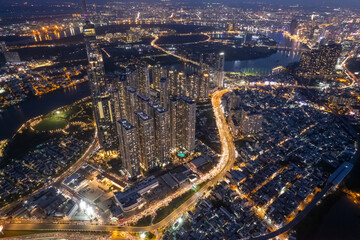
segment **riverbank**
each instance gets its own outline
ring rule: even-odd
[[[31,119],[41,115],[45,114],[54,110],[60,107],[67,105],[72,104],[86,97],[90,96],[90,88],[88,82],[84,82],[70,88],[63,89],[57,90],[48,94],[43,96],[30,98],[26,101],[21,102],[18,105],[12,106],[0,113],[0,126],[7,126],[0,128],[0,140],[8,139],[12,137],[25,122]]]
[[[16,133],[9,142],[4,151],[4,156],[0,162],[0,166],[2,174],[2,179],[0,179],[0,207],[5,206],[12,202],[18,200],[47,184],[50,176],[53,178],[58,176],[73,164],[85,151],[88,147],[94,136],[95,129],[92,112],[92,105],[90,98],[86,98],[69,105],[67,105],[27,121]],[[52,124],[51,122],[60,120],[65,123],[61,126]]]
[[[353,202],[340,190],[325,197],[322,201],[320,205],[316,206],[295,229],[297,239],[302,240],[322,239],[331,240],[336,240],[340,239],[345,240],[356,240],[359,235],[360,237],[360,207]]]
[[[322,239],[331,240],[358,240],[358,236],[360,236],[360,205],[357,198],[352,198],[348,193],[355,195],[360,194],[360,163],[357,161],[352,171],[345,181],[342,188],[339,189],[335,192],[328,195],[295,227],[296,235],[297,239],[302,240]]]

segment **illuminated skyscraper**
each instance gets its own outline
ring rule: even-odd
[[[87,13],[85,1],[83,1],[85,22],[84,31],[84,35],[88,59],[89,63],[88,68],[88,76],[90,84],[93,103],[93,109],[98,133],[99,141],[104,150],[115,150],[118,145],[118,141],[116,131],[115,111],[109,90],[109,85],[105,78],[105,73],[102,55],[96,39],[96,34],[94,25],[87,19]]]
[[[240,110],[232,109],[230,107],[228,118],[229,127],[234,137],[237,138],[255,134],[260,132],[262,129],[263,116],[252,108],[245,107]],[[234,100],[237,101],[237,96],[233,95]]]
[[[159,106],[154,106],[155,130],[155,140],[156,152],[156,156],[160,165],[160,166],[167,165],[169,162],[170,140],[170,120],[169,111],[165,110],[163,107]]]
[[[182,133],[181,140],[181,146],[185,148],[186,150],[190,151],[194,151],[195,149],[195,135],[196,113],[196,103],[192,100],[186,97],[183,97],[181,102],[181,106],[179,120],[181,123],[181,135]]]
[[[177,98],[171,98],[170,101],[170,146],[173,150],[173,148],[177,148],[179,144],[178,143],[178,134],[177,129],[180,129],[180,121],[178,120],[180,116],[178,112],[181,110],[179,109],[180,103],[179,98],[175,97]]]
[[[114,79],[113,83],[115,91],[112,95],[114,100],[114,104],[115,114],[116,121],[119,121],[121,119],[127,119],[127,108],[126,89],[126,75],[124,74],[119,75],[121,76],[116,76]]]
[[[155,137],[154,120],[145,113],[140,110],[135,113],[138,141],[138,145],[140,165],[143,173],[147,173],[151,169],[155,168],[157,164],[155,157],[156,152],[155,145]]]
[[[290,24],[290,34],[292,35],[296,35],[297,31],[298,23],[296,19],[293,19]]]
[[[175,96],[174,95],[176,92],[177,71],[170,70],[169,72],[168,70],[168,79],[169,83],[170,87],[169,85],[170,92],[169,92],[171,96]]]
[[[187,76],[187,80],[186,82],[184,95],[190,98],[198,101],[202,101],[209,98],[210,76],[208,73],[195,72],[197,73],[188,74]]]
[[[184,72],[180,72],[178,73],[177,86],[177,95],[175,96],[183,96],[187,94],[187,88],[188,84],[187,81],[187,76]]]
[[[186,90],[186,74],[182,73],[184,72],[172,71],[171,69],[168,74],[168,78],[170,86],[170,94],[173,98],[174,97],[185,95]]]
[[[138,152],[137,129],[125,119],[120,120],[116,123],[118,124],[117,128],[119,139],[119,143],[120,155],[122,162],[123,167],[128,173],[132,177],[136,177],[140,175],[140,164]]]
[[[196,73],[191,73],[193,74],[187,74],[187,80],[184,87],[185,87],[184,95],[192,99],[198,99],[199,89],[200,84],[201,82],[201,78],[200,74]]]
[[[239,23],[234,23],[233,26],[233,31],[239,31]]]
[[[233,31],[233,24],[231,22],[227,22],[227,30],[229,31]]]
[[[317,26],[315,29],[314,27],[312,38],[312,43],[314,46],[320,41],[321,33],[319,28]]]
[[[160,83],[160,104],[164,109],[168,109],[169,107],[169,86],[168,82],[166,78],[161,78]]]
[[[162,78],[166,78],[167,74],[166,68],[160,65],[161,64],[157,64],[153,66],[152,66],[151,70],[151,74],[152,84],[151,82],[152,89],[156,90],[160,89],[161,81]]]
[[[237,108],[241,103],[241,94],[237,91],[232,91],[230,95],[229,110],[230,111]]]
[[[215,61],[214,76],[214,82],[216,86],[217,87],[222,88],[224,85],[224,71],[225,55],[222,51],[218,56]]]
[[[134,118],[134,113],[137,109],[137,93],[135,89],[129,86],[126,87],[126,93],[125,91],[127,103],[126,108],[126,113],[128,121],[133,124],[135,123]]]
[[[136,110],[140,110],[147,114],[150,114],[150,109],[149,111],[150,105],[149,107],[150,99],[150,98],[139,93],[137,94],[136,103]]]
[[[210,90],[210,74],[205,72],[201,74],[200,82],[199,84],[198,100],[204,100],[209,98]]]
[[[127,85],[135,89],[137,88],[137,74],[138,76],[137,72],[136,67],[131,65],[132,66],[128,66],[126,70],[127,81]]]
[[[150,87],[149,70],[148,66],[145,65],[147,64],[142,64],[137,67],[137,84],[136,88],[138,92],[145,96],[149,97],[150,95]]]
[[[170,138],[171,148],[183,147],[188,151],[193,151],[195,148],[195,134],[196,112],[196,103],[188,97],[178,97],[170,99],[170,103]]]
[[[114,105],[112,100],[110,90],[106,95],[104,94],[101,96],[96,97],[96,106],[94,106],[96,113],[95,118],[96,116],[96,121],[98,132],[99,139],[100,143],[105,150],[116,150],[118,145],[118,141],[116,131],[116,123]]]

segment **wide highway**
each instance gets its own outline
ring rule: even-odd
[[[175,52],[169,51],[157,45],[156,42],[159,38],[159,36],[156,36],[154,40],[151,42],[151,46],[164,52],[169,55],[173,56],[181,60],[181,61],[193,63],[192,64],[199,66],[200,65],[199,63],[194,61],[181,56],[174,53]]]

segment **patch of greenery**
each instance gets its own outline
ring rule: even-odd
[[[157,210],[156,215],[153,221],[153,223],[158,223],[170,214],[177,208],[182,205],[185,201],[189,199],[195,194],[195,190],[193,189],[190,190],[186,192],[182,195],[172,200],[168,205]]]
[[[151,223],[151,216],[149,215],[147,216],[146,216],[138,220],[136,224],[134,226],[142,227],[147,226],[149,226]]]
[[[197,192],[203,187],[206,185],[207,181],[204,182],[198,185],[186,192],[180,196],[172,200],[168,205],[157,210],[156,215],[153,221],[154,224],[158,223],[170,214],[176,209],[182,205],[183,203],[189,199]]]
[[[117,173],[115,174],[119,174],[119,172],[121,169],[121,160],[118,158],[115,158],[111,159],[108,163],[112,168],[112,172]]]
[[[48,131],[60,129],[64,128],[67,124],[67,122],[63,119],[55,117],[53,118],[45,119],[41,121],[41,122],[34,126],[34,130],[35,129],[39,131]]]

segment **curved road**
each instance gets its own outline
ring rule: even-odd
[[[296,217],[290,222],[281,228],[277,230],[261,236],[252,238],[247,238],[245,239],[254,240],[265,240],[275,238],[275,237],[284,233],[295,227],[316,205],[318,201],[320,201],[323,197],[333,186],[332,184],[327,184],[322,190],[321,192],[316,195],[315,196],[311,202],[307,205],[303,211],[296,215]]]
[[[28,224],[4,224],[4,230],[43,230],[66,231],[95,231],[100,232],[123,231],[136,232],[153,231],[166,226],[177,218],[197,202],[200,197],[208,191],[208,188],[216,184],[223,179],[226,172],[230,170],[236,160],[235,155],[235,147],[234,142],[221,107],[221,97],[230,90],[226,89],[226,90],[219,91],[213,94],[212,99],[212,103],[217,125],[219,132],[222,150],[221,159],[220,157],[219,163],[215,168],[216,173],[214,173],[214,177],[210,180],[195,194],[178,208],[160,222],[150,226],[141,227],[127,226],[122,227],[110,225],[85,225],[63,224],[44,224],[40,223]]]
[[[122,227],[118,230],[120,230],[135,232],[148,231],[152,231],[166,226],[173,221],[180,215],[185,212],[198,201],[199,198],[208,191],[208,188],[218,183],[230,169],[233,165],[236,159],[235,156],[235,147],[234,142],[221,107],[221,97],[230,90],[223,90],[215,93],[212,97],[212,103],[217,126],[219,131],[220,138],[222,150],[221,159],[220,157],[218,168],[220,167],[220,171],[195,194],[178,208],[160,222],[156,224],[150,226],[144,227]]]
[[[207,39],[200,41],[191,42],[181,43],[177,43],[171,44],[167,43],[158,45],[156,46],[171,46],[182,45],[186,45],[202,43],[209,42],[211,40],[211,36],[207,33],[188,33],[186,34],[178,34],[170,35],[172,34],[166,35],[164,35],[164,37],[169,36],[185,36],[198,35],[202,35],[207,37]]]
[[[40,231],[49,230],[59,231],[98,232],[126,231],[131,232],[143,232],[156,230],[167,225],[169,223],[180,214],[188,209],[191,205],[195,203],[199,196],[195,195],[187,201],[171,214],[162,221],[154,225],[145,227],[121,227],[110,225],[81,225],[59,224],[6,224],[3,229],[10,230],[32,230],[32,231],[36,230]],[[283,227],[275,231],[265,235],[253,238],[250,238],[250,240],[264,240],[273,238],[281,234],[286,232],[296,226],[312,209],[316,204],[329,190],[333,186],[329,183],[323,190],[314,197],[313,201],[306,206],[304,210],[300,213],[289,223]],[[220,180],[223,174],[219,174],[211,183],[216,183],[215,180]],[[206,186],[202,189],[207,189],[208,185]],[[228,168],[229,164],[225,167]]]
[[[219,132],[222,150],[222,154],[218,166],[214,169],[216,172],[213,177],[206,185],[174,211],[160,222],[154,225],[142,227],[126,226],[121,227],[113,225],[86,225],[64,224],[46,224],[42,223],[26,224],[6,224],[3,229],[10,230],[42,230],[90,232],[109,232],[116,231],[139,232],[144,232],[158,230],[170,224],[182,214],[185,212],[195,204],[203,194],[207,193],[209,187],[215,185],[218,181],[222,180],[225,174],[233,165],[235,161],[235,148],[231,134],[221,107],[221,97],[231,90],[225,89],[214,93],[212,97],[212,103],[217,125]],[[244,239],[257,240],[264,240],[273,238],[288,231],[297,225],[313,208],[333,186],[332,184],[327,184],[314,198],[291,222],[279,229],[270,233],[260,236],[252,238],[246,238]]]
[[[70,167],[66,170],[59,176],[49,183],[28,195],[21,198],[16,201],[5,206],[1,209],[0,208],[0,212],[5,212],[14,207],[22,202],[27,200],[42,190],[47,188],[53,185],[60,185],[62,181],[73,173],[80,168],[80,166],[84,163],[87,158],[99,145],[98,141],[97,140],[97,129],[95,126],[95,131],[94,135],[93,140],[87,149],[79,159]]]
[[[159,38],[159,36],[156,36],[154,40],[151,42],[151,46],[164,52],[169,55],[173,56],[185,62],[189,62],[197,66],[201,65],[199,63],[192,60],[188,59],[176,54],[161,47],[156,44],[156,42]]]

